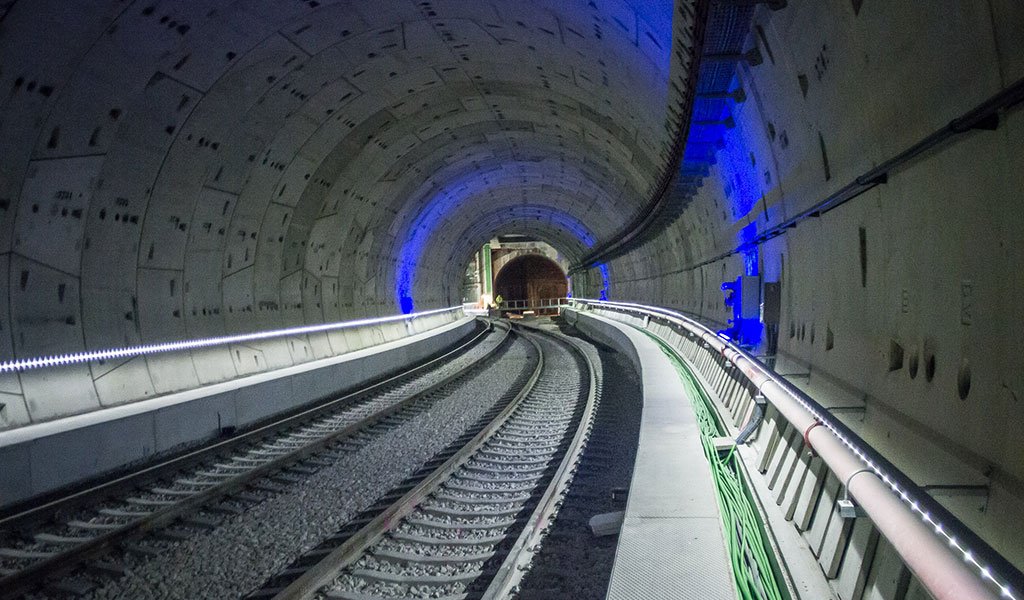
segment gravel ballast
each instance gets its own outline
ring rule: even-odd
[[[513,461],[495,462],[481,459],[484,454],[493,455],[490,445],[505,435],[537,441],[553,447],[567,442],[576,431],[586,398],[586,375],[579,360],[569,348],[546,337],[536,336],[535,340],[544,350],[544,370],[529,393],[496,432],[449,478],[430,493],[403,522],[433,531],[456,530],[462,538],[467,533],[492,537],[507,534],[511,537],[486,542],[482,549],[459,544],[411,543],[408,537],[392,538],[391,532],[364,550],[361,557],[343,569],[323,597],[350,597],[367,591],[393,598],[439,598],[467,593],[473,598],[487,586],[490,569],[501,563],[525,521],[536,505],[537,497],[527,493],[523,499],[510,501],[505,492],[500,492],[483,503],[445,497],[448,484],[473,480],[518,483],[530,479],[530,490],[542,491],[561,460],[562,452],[552,449],[546,461]],[[397,544],[404,550],[396,555],[390,551]],[[423,532],[436,539],[433,533]]]
[[[407,422],[385,432],[362,447],[344,454],[331,466],[323,468],[279,494],[268,494],[268,499],[247,508],[243,514],[225,519],[219,527],[205,532],[198,532],[185,541],[160,543],[161,555],[147,560],[127,555],[118,558],[130,569],[126,577],[107,581],[87,597],[98,599],[125,598],[192,599],[202,597],[229,598],[243,596],[304,552],[338,530],[347,521],[409,475],[481,417],[513,382],[528,362],[526,342],[516,340],[501,359],[474,375],[449,396]],[[446,366],[445,371],[457,368],[463,357]]]
[[[611,491],[615,488],[628,488],[634,465],[642,405],[638,375],[626,356],[601,347],[599,353],[603,377],[603,388],[590,439],[561,509],[521,585],[520,600],[567,600],[600,599],[605,597],[613,563],[618,535],[595,537],[589,528],[589,519],[598,514],[624,510],[625,498],[613,501]],[[563,333],[574,334],[574,330],[568,329]]]

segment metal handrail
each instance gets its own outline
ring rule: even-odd
[[[997,598],[1016,600],[1022,598],[1009,585],[1021,588],[1021,573],[887,460],[880,456],[844,425],[836,420],[819,404],[734,343],[693,319],[672,310],[638,304],[574,298],[573,306],[605,308],[657,318],[682,328],[739,369],[747,378],[795,429],[807,432],[808,441],[836,477],[846,483],[847,491],[858,503],[931,595],[938,600],[993,600]],[[819,422],[821,427],[810,427]]]
[[[570,304],[571,298],[565,297],[541,299],[533,303],[529,299],[509,300],[503,301],[499,307],[500,309],[515,310],[537,308],[556,308],[562,306],[566,306]]]

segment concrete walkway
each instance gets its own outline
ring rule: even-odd
[[[653,339],[629,325],[586,313],[566,315],[571,320],[576,316],[576,327],[588,335],[624,353],[632,359],[640,374],[644,402],[637,457],[607,596],[608,600],[678,600],[682,599],[735,600],[736,594],[723,535],[721,521],[710,470],[701,445],[699,428],[689,396],[673,365]]]

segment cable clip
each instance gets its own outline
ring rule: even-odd
[[[764,380],[757,388],[756,394],[754,394],[753,399],[756,405],[759,405],[765,408],[768,402],[766,397],[763,392],[763,386],[770,380]]]
[[[850,474],[845,481],[843,498],[839,499],[837,502],[839,516],[844,519],[853,519],[867,515],[864,511],[851,497],[849,491],[849,487],[852,480],[855,476],[861,473],[869,473],[874,472],[870,469],[866,468],[861,468]]]
[[[809,434],[813,428],[823,425],[823,422],[819,419],[815,419],[815,421],[806,428],[803,433],[803,440],[804,446],[808,448],[812,457],[817,457],[818,455],[816,451],[811,443],[809,439]]]

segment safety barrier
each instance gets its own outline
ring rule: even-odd
[[[236,344],[332,332],[363,327],[380,327],[399,322],[407,334],[416,329],[416,320],[461,311],[461,305],[416,313],[301,326],[224,336],[193,339],[134,346],[10,360],[0,362],[0,373],[117,359],[115,360],[173,352],[211,348]]]
[[[892,592],[884,597],[901,600],[912,596],[909,572],[915,576],[923,591],[937,600],[1020,599],[1022,574],[926,493],[813,400],[742,349],[695,320],[671,310],[628,303],[575,299],[572,304],[581,311],[592,311],[655,333],[692,365],[718,397],[728,414],[724,414],[756,450],[756,470],[763,474],[776,502],[804,538],[833,588],[843,598],[861,597],[872,564],[892,563],[894,558],[910,571],[903,577],[897,572]],[[855,523],[863,515],[870,520],[866,534],[853,536]],[[863,540],[864,548],[851,548],[855,538]],[[888,546],[877,544],[879,534],[887,540]]]
[[[532,300],[525,299],[523,300],[511,300],[503,301],[500,306],[500,310],[516,311],[535,310],[551,310],[570,305],[572,298],[556,298]]]

